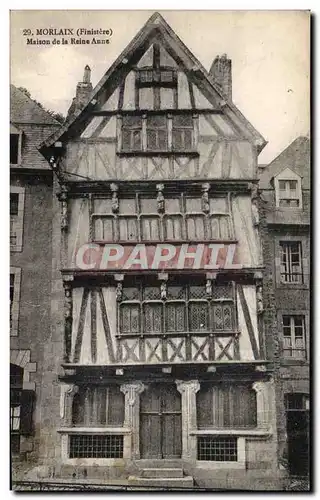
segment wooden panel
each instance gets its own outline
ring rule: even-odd
[[[77,249],[82,245],[88,242],[89,238],[89,222],[88,199],[74,199],[69,201],[69,227],[67,243],[68,247],[68,267],[75,267],[75,257]]]
[[[146,66],[152,66],[153,62],[153,45],[151,45],[143,55],[139,61],[137,65],[140,68]]]
[[[213,109],[213,106],[208,100],[197,87],[193,84],[193,92],[195,100],[195,104],[197,109]]]
[[[257,234],[256,233],[252,221],[252,217],[251,196],[239,195],[232,199],[232,208],[233,220],[235,231],[235,237],[239,242],[238,246],[239,250],[239,261],[244,266],[252,267],[260,265],[259,259],[260,257],[260,247]]]
[[[124,93],[123,102],[123,109],[126,110],[131,110],[135,109],[135,74],[134,72],[130,72],[126,77]]]
[[[178,75],[178,107],[181,109],[190,109],[191,107],[189,85],[187,77],[184,72],[179,72]]]
[[[107,111],[113,111],[118,109],[119,93],[119,87],[115,89],[115,90],[113,93],[102,107],[101,109]]]
[[[169,88],[160,88],[160,95],[161,109],[173,109],[174,107],[174,90]]]
[[[177,63],[175,61],[161,45],[160,47],[160,66],[169,66],[174,68],[177,67]]]
[[[145,87],[147,88],[141,88],[139,92],[140,92],[139,105],[140,109],[154,109],[154,96],[153,89],[151,88]]]

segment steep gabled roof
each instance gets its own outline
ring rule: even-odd
[[[302,178],[302,186],[308,190],[310,183],[310,142],[309,138],[301,136],[297,138],[285,149],[267,166],[266,166],[261,174],[259,183],[260,189],[271,189],[272,187],[270,183],[271,180],[287,168]]]
[[[58,130],[42,143],[40,150],[45,155],[57,140],[63,140],[64,135],[73,131],[79,132],[86,123],[86,115],[93,99],[98,100],[107,85],[112,87],[112,92],[122,79],[129,73],[131,64],[137,62],[146,50],[151,44],[151,40],[159,34],[160,40],[173,58],[177,61],[180,66],[193,73],[194,80],[207,88],[215,99],[219,98],[223,110],[239,127],[239,124],[245,129],[247,137],[254,142],[260,152],[267,143],[260,133],[255,129],[239,110],[223,93],[212,77],[208,72],[174,32],[162,16],[158,13],[154,13],[110,67],[93,90],[83,108],[78,111]]]
[[[37,103],[16,87],[12,83],[10,86],[10,121],[13,123],[21,124],[56,125],[60,124],[46,111],[40,107]]]

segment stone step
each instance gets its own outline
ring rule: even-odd
[[[135,461],[136,466],[140,469],[157,468],[181,468],[182,466],[182,460],[180,459],[139,459]]]
[[[169,487],[178,488],[192,488],[194,484],[192,476],[187,476],[180,478],[166,478],[168,477],[162,478],[158,478],[160,477],[155,478],[145,477],[129,476],[128,480],[128,484],[134,486],[148,487],[149,486],[154,487],[171,488]]]
[[[141,470],[141,476],[145,478],[182,478],[183,476],[183,469],[179,468],[146,468]]]

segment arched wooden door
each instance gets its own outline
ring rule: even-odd
[[[152,384],[141,394],[140,405],[140,454],[141,458],[163,459],[175,459],[181,457],[181,431],[181,396],[174,384]]]

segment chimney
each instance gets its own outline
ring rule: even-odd
[[[67,119],[68,119],[84,106],[92,90],[91,75],[91,69],[87,64],[84,69],[83,80],[77,84],[76,91],[76,95],[73,99],[67,114]]]
[[[218,84],[221,90],[226,97],[230,100],[232,100],[232,63],[231,59],[228,59],[226,54],[224,54],[220,57],[217,55],[213,62],[210,69],[210,74],[214,79],[216,84]]]

